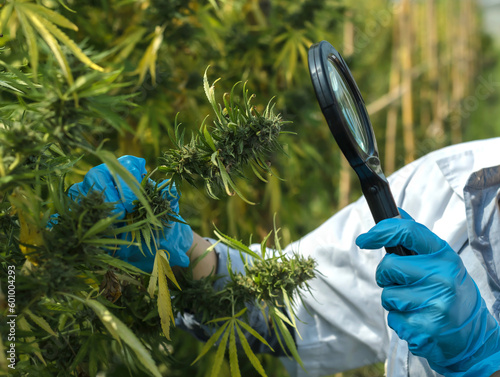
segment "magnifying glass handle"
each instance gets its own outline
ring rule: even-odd
[[[401,217],[390,189],[389,184],[383,175],[364,175],[359,168],[357,172],[362,183],[362,190],[369,206],[374,219],[376,223],[387,218],[392,218]],[[416,255],[417,253],[400,245],[393,247],[386,247],[387,253],[391,253],[403,256]]]

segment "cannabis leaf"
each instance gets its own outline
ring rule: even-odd
[[[77,31],[78,27],[62,15],[50,9],[38,4],[24,0],[7,0],[0,14],[0,31],[4,29],[8,22],[14,27],[14,32],[18,25],[13,18],[17,18],[18,22],[21,25],[26,41],[30,61],[35,81],[37,76],[39,57],[39,50],[36,33],[45,41],[56,59],[68,83],[72,85],[74,81],[68,62],[58,42],[58,40],[70,50],[78,59],[91,68],[98,71],[103,71],[103,68],[91,61],[72,39],[67,36],[59,27],[61,27]]]
[[[161,377],[161,374],[147,349],[128,327],[108,310],[104,305],[95,300],[91,299],[82,300],[81,298],[73,295],[67,295],[69,296],[82,301],[95,312],[111,335],[117,340],[120,345],[122,341],[129,346],[140,361],[147,369],[151,374],[152,376]]]
[[[139,63],[137,69],[133,72],[139,74],[137,86],[140,86],[144,80],[146,74],[149,70],[151,76],[152,84],[155,85],[156,83],[156,62],[158,54],[159,49],[163,40],[163,33],[166,27],[166,24],[162,27],[157,26],[154,32],[149,36],[152,40],[149,45]]]
[[[206,323],[224,322],[219,328],[208,340],[200,352],[197,358],[193,361],[192,365],[198,361],[219,341],[214,361],[211,372],[212,377],[218,376],[222,363],[227,345],[228,337],[229,339],[229,359],[231,374],[234,377],[241,376],[238,363],[236,339],[237,337],[245,353],[254,367],[263,377],[267,376],[260,362],[252,350],[241,328],[242,327],[272,350],[272,348],[265,339],[247,324],[239,319],[245,312],[248,308],[245,308],[230,317],[227,317],[214,319]]]
[[[174,322],[174,318],[167,278],[174,283],[179,290],[181,289],[172,271],[166,255],[166,251],[162,249],[158,249],[155,256],[154,265],[147,291],[153,299],[156,288],[158,286],[158,310],[160,317],[162,330],[167,339],[170,339],[170,321]]]

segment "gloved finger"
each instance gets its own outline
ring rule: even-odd
[[[136,183],[136,187],[139,188],[142,181],[147,172],[145,167],[146,163],[145,159],[128,155],[126,155],[119,158],[118,159],[121,165],[125,167],[132,175],[135,179]],[[133,192],[127,183],[119,176],[117,176],[118,182],[117,188],[123,201],[124,207],[127,212],[133,212],[135,205],[131,203],[136,200],[137,200],[137,196]]]
[[[429,277],[431,273],[435,275],[439,275],[442,279],[449,275],[449,271],[445,270],[451,267],[449,259],[457,256],[452,249],[448,250],[449,246],[445,244],[444,248],[432,254],[427,254],[411,256],[401,256],[394,254],[386,254],[377,267],[376,274],[376,280],[378,285],[383,288],[394,285],[409,285]],[[449,256],[448,253],[454,254]]]
[[[74,184],[69,188],[68,193],[69,197],[74,200],[79,196],[81,195],[84,196],[88,193],[86,191],[85,193],[83,187],[83,182],[79,182]]]
[[[398,207],[398,209],[402,219],[411,220],[415,221],[414,220],[406,211],[401,208]]]
[[[393,218],[389,218],[381,221],[366,233],[362,234],[356,239],[356,243],[360,248],[373,249],[378,249],[382,247],[391,247],[401,245],[420,254],[430,254],[439,251],[447,243],[436,235],[423,225],[412,220]]]
[[[433,305],[434,300],[443,301],[445,300],[439,298],[441,297],[441,290],[436,290],[435,285],[419,284],[412,284],[408,285],[394,285],[385,287],[381,295],[382,305],[386,310],[391,311],[408,312],[416,310],[421,310]]]
[[[406,312],[391,311],[388,315],[388,325],[397,333],[399,338],[407,342],[409,350],[416,356],[435,355],[442,352],[437,347],[437,341],[442,335],[442,325],[440,322],[429,320],[429,316],[423,315],[421,311],[417,310],[410,313]]]
[[[419,315],[418,310],[410,313],[406,312],[400,312],[395,310],[389,312],[387,318],[389,327],[395,331],[400,339],[407,341],[410,349],[418,348],[420,343],[425,344],[422,340],[422,333],[425,331],[429,331],[432,335],[440,325],[429,321],[426,316]]]

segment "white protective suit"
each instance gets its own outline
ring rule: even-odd
[[[414,377],[441,376],[430,369],[426,360],[412,355],[407,347],[387,325],[386,312],[381,305],[381,290],[375,282],[375,270],[385,251],[360,250],[354,243],[358,235],[367,231],[375,224],[364,197],[355,202],[334,215],[317,229],[287,247],[286,252],[297,252],[314,257],[317,261],[320,274],[310,282],[313,296],[306,292],[304,298],[305,307],[297,307],[297,315],[304,322],[296,322],[302,338],[296,337],[298,350],[306,368],[307,374],[293,361],[283,358],[283,362],[292,376],[324,376],[386,360],[387,377]],[[500,138],[451,146],[432,153],[408,165],[392,175],[389,180],[397,205],[405,210],[417,221],[422,223],[447,242],[461,256],[468,271],[477,284],[490,311],[498,321],[500,309],[500,220],[498,202],[500,191]],[[228,251],[234,270],[242,270],[239,254],[223,245],[217,245],[216,249],[219,259],[218,273],[225,274]]]

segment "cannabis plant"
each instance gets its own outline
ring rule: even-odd
[[[212,196],[216,187],[223,187],[226,194],[239,193],[234,178],[246,176],[246,167],[250,165],[261,180],[266,170],[265,157],[281,149],[277,139],[285,123],[270,104],[261,115],[251,104],[247,88],[243,85],[242,105],[233,90],[224,106],[215,103],[214,85],[210,86],[205,74],[204,86],[210,102],[219,117],[210,128],[205,121],[188,145],[196,145],[196,153],[206,158],[199,166],[209,172],[200,174],[193,160],[169,158],[186,152],[186,146],[179,142],[175,151],[166,151],[161,166],[151,171],[138,186],[110,152],[105,151],[101,144],[94,147],[93,136],[126,127],[104,108],[96,105],[101,99],[117,108],[130,105],[130,96],[118,93],[125,85],[113,82],[117,76],[112,73],[83,74],[84,84],[68,90],[66,79],[54,80],[61,89],[55,93],[34,82],[33,76],[6,64],[3,76],[5,90],[0,100],[6,105],[0,111],[3,118],[0,142],[0,170],[2,246],[1,258],[4,266],[15,266],[17,279],[15,304],[11,311],[17,316],[15,372],[21,374],[28,370],[41,376],[64,370],[73,375],[92,376],[112,366],[112,355],[117,354],[132,374],[142,371],[150,375],[161,376],[159,363],[168,364],[166,359],[171,326],[176,315],[197,303],[189,301],[198,294],[200,284],[211,290],[208,296],[220,299],[199,308],[200,320],[210,326],[218,325],[196,362],[218,341],[219,345],[213,369],[216,375],[228,343],[232,374],[239,375],[236,356],[238,344],[260,374],[265,375],[262,366],[248,345],[244,333],[266,342],[248,323],[245,315],[246,305],[252,304],[264,310],[285,351],[300,361],[288,326],[294,326],[293,298],[314,274],[314,262],[296,257],[289,259],[282,253],[258,256],[241,243],[218,233],[222,239],[255,258],[253,264],[247,266],[247,275],[234,275],[224,290],[216,293],[210,286],[211,279],[197,282],[183,276],[179,283],[168,262],[168,251],[156,248],[151,240],[162,235],[163,229],[179,219],[164,194],[183,182],[195,183],[201,177]],[[120,219],[114,211],[114,204],[106,202],[101,192],[93,191],[75,198],[68,197],[68,180],[82,161],[82,152],[106,163],[113,175],[121,177],[136,193],[135,211]],[[112,256],[119,247],[131,245],[155,254],[154,270],[148,274]],[[41,81],[46,82],[53,65],[40,65]],[[158,171],[165,175],[163,180],[151,179]],[[97,118],[101,119],[97,128],[90,128]],[[9,333],[3,322],[0,331]],[[56,355],[47,354],[46,349],[53,349]],[[80,99],[76,106],[72,92]],[[173,303],[171,289],[175,290]]]
[[[229,280],[220,291],[214,290],[214,281],[221,277],[212,276],[198,280],[189,279],[189,270],[181,282],[183,290],[174,292],[173,305],[182,313],[195,313],[202,324],[212,334],[194,362],[200,359],[218,342],[217,351],[211,373],[212,377],[218,375],[229,339],[228,353],[232,376],[240,376],[237,353],[239,348],[243,350],[253,366],[260,375],[266,376],[264,369],[252,350],[247,338],[252,337],[274,351],[265,338],[251,327],[247,313],[249,307],[253,306],[259,310],[269,325],[268,332],[273,332],[285,356],[290,354],[303,368],[303,364],[297,351],[290,329],[296,329],[296,318],[294,312],[295,300],[301,299],[301,291],[308,288],[308,280],[315,277],[316,262],[310,257],[304,257],[299,254],[288,256],[283,253],[278,235],[279,229],[276,229],[261,241],[261,254],[256,253],[244,244],[216,231],[219,241],[239,251],[244,261],[244,274],[232,272],[230,263],[228,267]],[[269,238],[273,233],[275,241],[274,248],[268,249],[266,245]]]
[[[236,354],[242,350],[259,373],[265,376],[265,371],[249,346],[246,335],[267,343],[249,324],[246,312],[250,304],[261,310],[277,335],[283,351],[300,361],[290,331],[294,326],[293,304],[314,274],[314,261],[296,256],[287,257],[275,241],[276,250],[256,255],[245,245],[217,231],[218,237],[252,258],[246,264],[246,275],[228,273],[231,279],[223,290],[215,292],[212,285],[214,277],[195,282],[187,273],[175,275],[169,263],[168,250],[158,249],[153,241],[174,221],[181,221],[164,194],[187,183],[205,186],[210,197],[219,199],[235,193],[243,197],[238,181],[254,174],[264,182],[271,171],[267,160],[283,149],[278,139],[287,123],[275,112],[273,100],[262,108],[254,104],[246,84],[238,84],[217,103],[214,83],[210,85],[205,71],[203,89],[214,114],[212,120],[207,116],[188,142],[182,125],[176,124],[172,137],[175,145],[166,151],[140,184],[118,161],[112,151],[116,142],[142,129],[128,117],[134,111],[138,95],[146,92],[142,85],[149,75],[153,84],[156,79],[156,60],[167,26],[158,26],[148,35],[144,27],[128,30],[125,36],[146,37],[147,47],[132,69],[126,64],[120,65],[138,43],[127,45],[119,41],[110,51],[98,51],[87,43],[78,44],[61,30],[77,31],[76,23],[44,5],[27,0],[8,0],[0,10],[0,25],[13,41],[19,32],[26,46],[1,50],[6,58],[0,62],[0,260],[4,273],[1,277],[0,308],[14,325],[0,321],[0,372],[20,376],[30,374],[39,376],[68,375],[83,377],[96,375],[101,371],[119,374],[120,367],[131,375],[161,376],[172,362],[171,331],[175,316],[198,305],[200,288],[207,291],[205,298],[215,298],[197,309],[200,321],[209,328],[211,335],[196,362],[218,343],[212,374],[217,374],[227,347],[233,376],[240,375]],[[76,197],[68,197],[69,186],[81,179],[89,167],[106,163],[114,180],[122,179],[136,195],[135,210],[122,219],[98,189]],[[120,247],[137,246],[142,252],[155,254],[153,272],[149,274],[113,256]],[[172,11],[183,10],[179,4]]]

